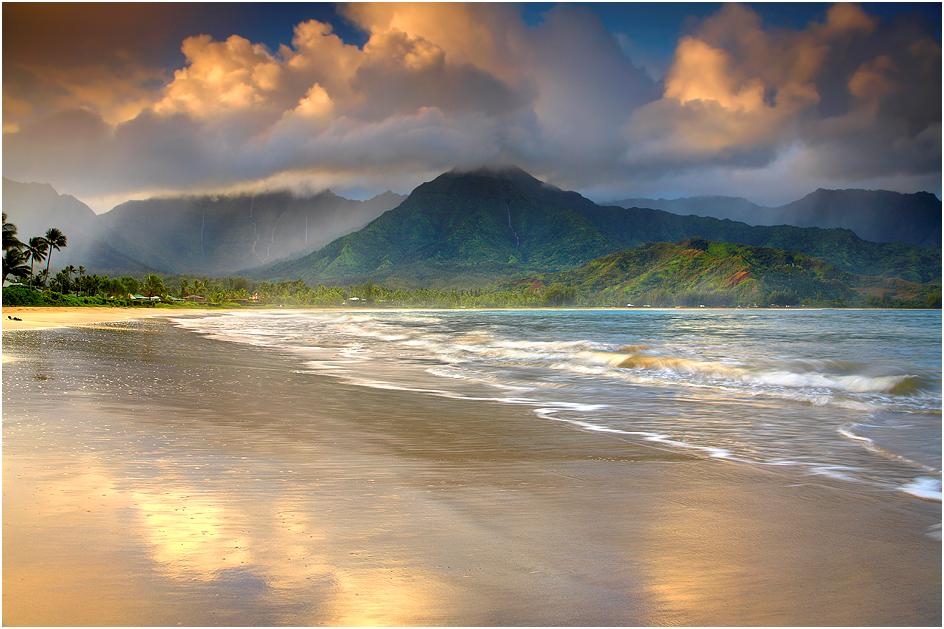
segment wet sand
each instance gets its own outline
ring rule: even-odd
[[[3,623],[18,625],[280,625],[451,624],[472,625],[941,625],[941,589],[940,505],[901,496],[876,499],[732,463],[630,443],[618,436],[586,432],[508,406],[359,388],[297,370],[293,360],[270,351],[212,341],[154,319],[84,328],[4,333],[4,351],[16,359],[3,367]]]

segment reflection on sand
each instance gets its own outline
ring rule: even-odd
[[[150,546],[152,559],[171,577],[186,580],[213,580],[219,571],[251,563],[250,540],[246,535],[237,533],[247,523],[244,515],[231,508],[223,508],[223,496],[200,495],[195,491],[176,490],[158,493],[144,489],[133,491],[130,495],[137,513],[140,532]]]
[[[19,565],[21,580],[11,588],[35,603],[45,599],[43,614],[53,613],[56,603],[47,600],[43,588],[31,589],[27,586],[59,582],[63,588],[84,591],[73,579],[93,580],[96,576],[83,569],[91,551],[85,542],[98,542],[99,550],[119,538],[133,554],[150,562],[151,570],[141,570],[177,582],[231,588],[248,575],[247,587],[259,582],[267,593],[267,604],[277,608],[283,602],[303,601],[307,612],[292,605],[289,617],[273,611],[282,622],[343,625],[401,625],[421,622],[433,612],[430,593],[442,588],[414,566],[406,568],[384,558],[362,559],[360,551],[343,543],[353,537],[350,531],[343,530],[337,518],[318,520],[313,501],[286,497],[275,491],[264,500],[258,495],[245,510],[238,491],[200,488],[163,469],[146,478],[130,479],[94,456],[82,456],[74,474],[37,473],[48,477],[30,508],[6,512],[19,529],[32,529],[49,544],[65,543],[53,564],[36,564],[29,572]],[[94,605],[86,605],[89,623],[126,623],[130,610],[99,597]],[[33,616],[14,616],[8,610],[5,620],[31,623]],[[140,603],[155,595],[145,586],[135,595]],[[38,620],[65,620],[68,615],[40,615]],[[44,515],[25,523],[16,519],[29,513]],[[73,596],[62,600],[77,604]]]

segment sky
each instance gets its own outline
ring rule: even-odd
[[[769,204],[788,202],[818,188],[874,188],[941,193],[941,4],[551,4],[3,4],[3,175],[17,180],[47,182],[103,211],[127,199],[169,194],[286,188],[333,191],[360,198],[390,189],[403,193],[449,169],[514,164],[560,187],[578,190],[597,201],[726,193]]]

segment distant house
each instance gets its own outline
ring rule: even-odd
[[[250,297],[246,298],[238,298],[231,300],[236,303],[243,304],[254,304],[258,302],[259,298],[258,293],[253,293]]]
[[[140,294],[129,294],[128,296],[130,300],[135,301],[140,301],[157,302],[161,300],[161,297],[157,296],[147,297]]]
[[[200,295],[187,295],[182,298],[186,301],[199,302],[203,302],[207,299],[206,298]]]

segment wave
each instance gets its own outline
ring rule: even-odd
[[[591,359],[619,369],[668,371],[681,375],[698,374],[735,378],[750,384],[759,384],[801,389],[806,388],[829,389],[854,393],[886,393],[896,395],[905,395],[919,391],[921,381],[919,377],[912,375],[873,376],[862,374],[845,375],[817,372],[797,372],[780,369],[767,370],[717,361],[707,361],[681,357],[634,353],[610,352],[591,352]]]
[[[885,458],[901,462],[929,472],[938,472],[939,470],[877,445],[873,439],[854,433],[853,428],[856,424],[848,424],[840,427],[836,432],[846,439],[856,442],[867,450]]]
[[[942,484],[940,479],[925,477],[918,477],[910,482],[900,487],[900,491],[921,499],[936,502],[942,502]]]

